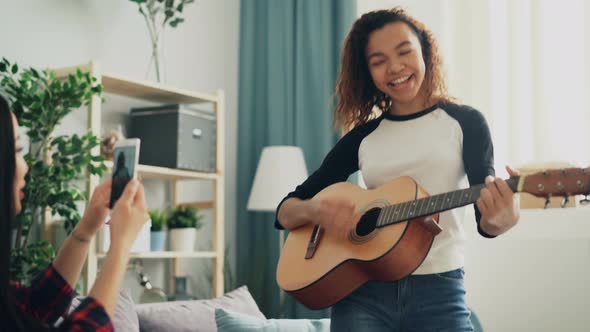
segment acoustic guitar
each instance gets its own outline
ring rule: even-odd
[[[310,309],[320,309],[333,305],[369,280],[398,280],[412,273],[427,256],[435,236],[443,230],[438,223],[438,217],[440,212],[474,203],[478,198],[483,184],[464,189],[431,196],[410,177],[401,177],[374,189],[367,190],[348,182],[336,183],[319,192],[316,197],[346,198],[352,201],[361,218],[355,229],[345,239],[334,236],[317,225],[309,224],[290,231],[281,252],[277,270],[277,282],[280,288]],[[513,177],[506,181],[513,192],[526,192],[538,197],[546,197],[548,202],[551,197],[558,196],[565,197],[563,207],[572,195],[590,195],[590,169],[569,168]],[[587,197],[583,202],[588,203]]]

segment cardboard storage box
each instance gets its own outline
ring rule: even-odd
[[[131,125],[130,136],[142,139],[139,160],[141,164],[206,172],[216,172],[216,118],[215,113],[192,108],[178,104],[144,108],[135,108],[131,110]]]

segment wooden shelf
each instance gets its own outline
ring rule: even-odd
[[[215,202],[211,201],[199,201],[197,202],[183,202],[178,204],[178,206],[189,207],[191,207],[201,209],[214,209],[215,207]]]
[[[211,173],[199,172],[184,170],[161,167],[146,165],[138,165],[138,174],[144,179],[152,179],[175,180],[214,180],[218,178],[219,174],[215,173]],[[113,165],[113,161],[105,161],[106,166],[112,171]]]
[[[138,175],[143,179],[156,179],[170,181],[171,206],[178,206],[181,193],[179,184],[184,180],[213,180],[213,196],[211,201],[185,203],[189,205],[212,210],[212,221],[213,241],[211,251],[181,252],[168,251],[158,252],[141,252],[131,253],[130,257],[136,259],[169,259],[172,264],[170,268],[172,275],[178,275],[182,272],[178,260],[188,258],[201,258],[212,259],[213,277],[213,294],[217,297],[224,295],[225,240],[224,213],[225,204],[224,161],[225,133],[224,129],[225,103],[225,93],[220,89],[211,94],[179,89],[154,82],[132,79],[120,75],[102,72],[98,63],[92,61],[86,64],[52,70],[57,78],[64,79],[69,74],[75,74],[79,68],[82,72],[88,72],[102,84],[104,93],[122,96],[143,101],[154,102],[160,104],[192,104],[209,103],[216,115],[216,153],[217,171],[213,173],[185,170],[145,165],[138,165]],[[87,294],[89,288],[95,281],[98,270],[98,260],[106,257],[106,253],[98,253],[95,245],[89,251],[82,279],[84,285],[83,294]],[[102,123],[103,105],[102,98],[93,96],[88,107],[88,130],[92,130],[96,134],[102,132]],[[86,181],[87,193],[89,197],[100,181],[98,177],[88,176]],[[110,161],[105,163],[112,171],[114,162]],[[97,146],[93,151],[93,155],[97,155],[101,152]],[[170,278],[170,289],[174,289],[174,279]]]
[[[188,252],[182,252],[166,251],[161,252],[140,252],[130,253],[130,258],[154,259],[171,258],[214,258],[218,255],[213,251],[209,251],[203,252],[204,251]],[[106,253],[97,253],[97,258],[101,259],[106,257]]]
[[[203,94],[199,94],[175,88],[169,88],[155,83],[133,80],[105,72],[102,76],[102,83],[104,86],[104,91],[109,93],[161,103],[178,103],[187,104],[213,102],[217,100],[216,96]]]
[[[198,93],[176,88],[171,88],[161,84],[150,82],[126,78],[119,75],[104,72],[101,76],[101,82],[104,88],[104,92],[134,98],[160,103],[181,104],[189,104],[217,102],[217,96]],[[78,66],[54,69],[56,77],[64,77],[75,72],[78,67],[83,71],[90,71],[90,65],[82,65]]]

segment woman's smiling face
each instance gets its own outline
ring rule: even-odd
[[[419,40],[411,28],[403,22],[394,22],[370,33],[365,53],[370,74],[375,85],[379,90],[389,96],[395,105],[412,104],[418,101],[417,98],[421,98],[420,92],[425,75],[425,65]]]

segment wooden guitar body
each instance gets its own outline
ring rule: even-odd
[[[372,227],[379,213],[371,213],[371,209],[380,208],[397,203],[411,201],[429,195],[410,177],[402,177],[371,190],[366,190],[347,182],[338,183],[323,190],[315,196],[344,197],[354,202],[356,212],[364,216],[361,222],[370,226],[357,231],[346,239],[337,238],[328,233],[320,233],[312,258],[306,258],[310,241],[314,236],[314,225],[310,224],[291,231],[282,250],[277,270],[277,282],[281,288],[309,308],[314,309],[324,308],[332,305],[365,283],[370,280],[398,280],[412,273],[426,257],[436,234],[441,230],[434,224],[439,216],[417,218],[378,228]]]

